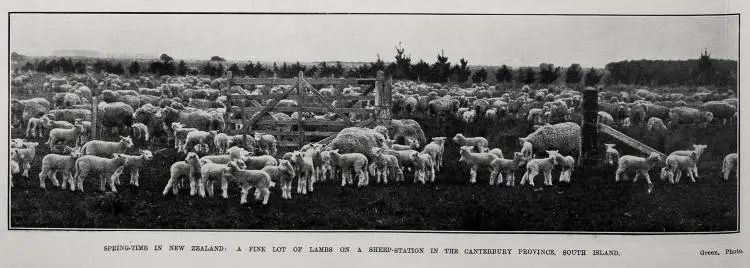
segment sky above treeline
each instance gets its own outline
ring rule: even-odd
[[[12,14],[10,22],[10,51],[33,56],[47,56],[58,50],[94,50],[103,54],[130,55],[142,54],[155,55],[165,53],[177,59],[206,60],[215,55],[234,61],[270,61],[305,62],[328,61],[365,62],[374,61],[378,54],[385,61],[392,61],[399,41],[414,62],[422,59],[429,63],[434,62],[441,48],[452,63],[463,57],[472,65],[536,66],[543,62],[565,67],[575,62],[587,67],[602,67],[612,61],[645,59],[678,60],[697,58],[704,49],[710,50],[712,58],[738,59],[738,16],[649,16],[541,16],[519,15],[513,16],[491,15],[262,15],[68,14]]]

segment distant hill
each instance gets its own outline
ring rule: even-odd
[[[56,57],[81,57],[96,58],[100,58],[104,56],[103,54],[95,50],[90,50],[68,49],[63,49],[61,50],[56,50],[53,52],[51,56]]]

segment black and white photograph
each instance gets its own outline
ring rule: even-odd
[[[682,15],[638,15],[390,13],[70,13],[18,12],[8,14],[9,132],[8,230],[109,230],[308,231],[413,232],[595,234],[661,234],[736,233],[740,231],[739,148],[740,141],[739,98],[740,20],[738,14]]]

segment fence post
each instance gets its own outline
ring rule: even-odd
[[[92,97],[92,109],[91,136],[91,140],[95,140],[99,139],[98,132],[98,98],[96,97]]]
[[[298,77],[298,83],[297,88],[298,92],[297,109],[298,114],[297,115],[298,139],[298,149],[302,148],[304,141],[303,122],[302,118],[304,102],[305,102],[305,93],[303,89],[304,81],[304,72],[299,70]]]
[[[579,162],[585,166],[583,167],[590,167],[598,164],[596,159],[599,159],[598,140],[598,91],[592,87],[588,87],[584,89],[582,109],[583,108],[582,136],[582,149],[581,156],[584,160]]]

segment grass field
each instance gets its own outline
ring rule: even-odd
[[[371,184],[366,188],[340,187],[340,182],[323,182],[316,184],[315,192],[304,196],[293,193],[293,200],[281,200],[279,188],[274,189],[268,205],[264,207],[258,202],[240,206],[238,187],[230,187],[230,199],[190,197],[185,190],[178,196],[162,196],[161,192],[169,177],[169,165],[183,157],[170,149],[157,156],[148,169],[141,171],[140,188],[122,184],[117,194],[98,192],[93,176],[86,179],[85,193],[56,189],[48,182],[48,190],[40,190],[38,179],[41,158],[48,152],[48,146],[40,145],[28,179],[17,175],[13,177],[15,187],[11,189],[11,227],[174,229],[202,229],[355,230],[359,229],[420,230],[539,231],[656,232],[737,231],[737,181],[722,182],[720,158],[736,145],[736,130],[728,128],[717,134],[716,129],[700,130],[680,136],[673,136],[663,145],[666,152],[689,143],[705,141],[710,147],[699,167],[701,176],[696,184],[683,181],[678,185],[668,185],[658,179],[657,169],[650,172],[656,186],[652,194],[647,194],[645,181],[634,184],[630,181],[615,183],[612,172],[603,172],[593,168],[587,171],[575,170],[571,184],[557,184],[557,172],[553,173],[556,186],[543,187],[541,175],[536,178],[536,187],[522,186],[511,188],[487,185],[488,171],[480,170],[477,185],[468,185],[468,167],[458,164],[458,146],[452,142],[446,142],[444,168],[437,175],[437,184],[419,185],[410,182],[411,176],[407,175],[407,182],[384,185]],[[489,137],[491,146],[501,146],[507,154],[518,149],[515,140],[519,132],[528,131],[528,126],[498,123],[466,125],[454,120],[418,119],[429,136],[451,136],[458,132]],[[12,138],[21,137],[21,129],[13,129]],[[618,145],[622,155],[629,152],[623,145]],[[123,181],[127,181],[128,174],[123,174]]]

